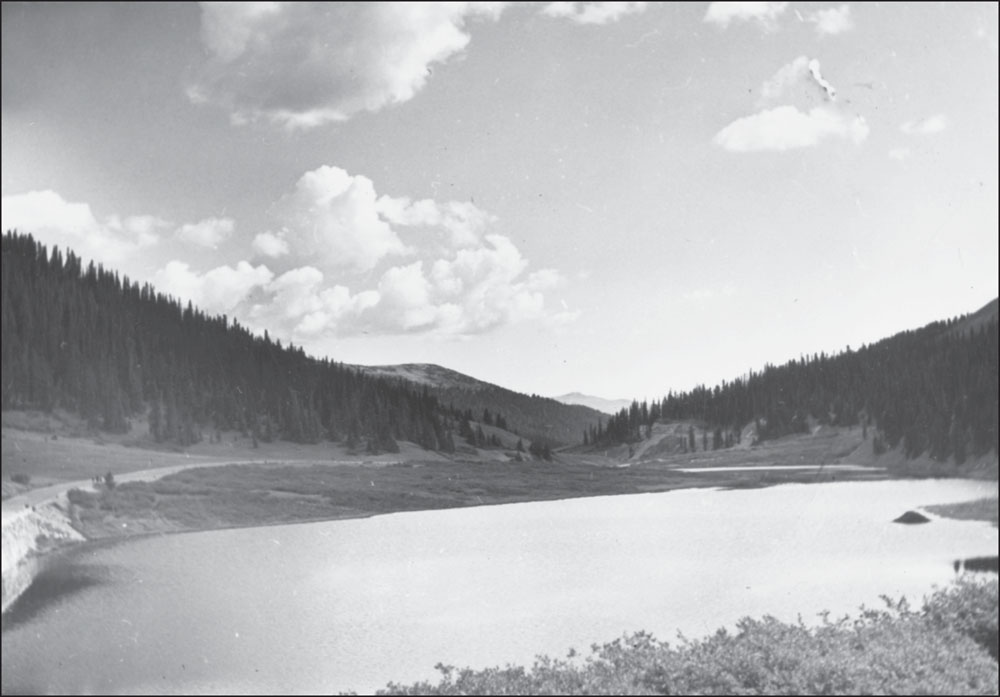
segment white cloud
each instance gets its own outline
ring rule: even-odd
[[[785,151],[790,149],[814,146],[827,139],[845,139],[858,144],[867,137],[869,130],[864,118],[843,113],[829,106],[816,107],[805,113],[792,106],[780,106],[773,109],[764,110],[756,114],[738,119],[721,130],[714,138],[715,143],[729,151],[742,152],[769,150]]]
[[[295,257],[309,259],[327,269],[336,268],[368,271],[387,255],[402,255],[410,252],[387,222],[380,217],[375,190],[372,181],[361,175],[352,176],[338,167],[322,166],[305,174],[299,179],[293,192],[282,197],[272,208],[271,213],[281,226],[280,237],[286,243]]]
[[[843,4],[838,7],[819,10],[809,15],[809,20],[815,24],[817,33],[821,36],[830,36],[839,34],[848,31],[854,27],[850,12],[850,6],[847,4]]]
[[[285,334],[298,341],[322,337],[363,333],[392,334],[421,332],[455,336],[482,333],[502,325],[543,318],[564,322],[572,321],[580,313],[567,311],[551,315],[545,308],[544,292],[560,285],[564,281],[557,271],[550,269],[527,272],[528,263],[508,238],[500,235],[486,235],[482,245],[474,249],[462,249],[447,258],[436,259],[427,270],[422,259],[404,266],[391,267],[381,274],[375,287],[355,293],[341,284],[326,289],[323,272],[312,266],[299,267],[283,274],[261,289],[262,294],[249,308],[250,326]]]
[[[252,242],[252,247],[254,251],[261,255],[275,258],[289,254],[289,246],[286,240],[280,236],[270,232],[264,232],[256,235]]]
[[[903,133],[910,135],[928,135],[940,132],[946,129],[948,125],[946,117],[942,114],[936,114],[922,121],[908,121],[903,123],[900,128]]]
[[[709,4],[704,20],[724,28],[732,21],[755,21],[768,30],[776,29],[777,19],[787,8],[788,2],[714,2]]]
[[[911,150],[909,148],[901,147],[889,150],[888,155],[890,158],[898,161],[902,161],[908,158],[911,154]]]
[[[112,214],[101,221],[95,216],[88,204],[67,201],[54,191],[44,190],[2,197],[2,227],[4,231],[13,229],[31,234],[40,241],[50,246],[55,245],[70,249],[83,259],[91,259],[107,265],[117,265],[140,251],[157,244],[160,238],[159,233],[170,224],[154,216],[142,215],[122,218]]]
[[[452,201],[440,204],[430,199],[412,201],[407,197],[394,198],[384,195],[377,200],[378,211],[389,222],[403,226],[441,227],[449,233],[452,245],[460,247],[479,244],[483,232],[489,224],[496,221],[496,217],[480,209],[471,202]]]
[[[194,103],[214,103],[228,109],[235,124],[264,120],[290,128],[309,128],[346,119],[362,111],[376,111],[388,105],[406,102],[425,86],[432,65],[443,62],[465,49],[471,39],[465,28],[469,18],[497,19],[507,3],[425,2],[391,3],[226,3],[202,2],[202,41],[210,56],[196,80],[188,86],[188,95]]]
[[[435,261],[430,275],[435,291],[444,306],[453,305],[457,310],[442,318],[443,328],[452,333],[479,333],[501,325],[545,316],[543,291],[556,287],[562,282],[561,276],[553,269],[541,269],[522,278],[528,263],[509,239],[501,235],[486,235],[487,245],[479,248],[460,250],[453,259]]]
[[[227,217],[223,218],[210,217],[195,223],[183,224],[176,232],[177,237],[189,243],[204,247],[213,249],[231,236],[235,228],[235,223],[233,219]]]
[[[561,18],[567,18],[579,24],[605,24],[619,20],[623,16],[644,12],[647,8],[648,2],[551,2],[541,10],[542,14],[552,17]]]
[[[342,323],[353,321],[368,308],[378,303],[379,297],[377,291],[368,291],[352,295],[346,287],[339,285],[323,289],[324,276],[321,271],[309,265],[288,271],[277,278],[263,289],[266,299],[252,305],[249,311],[249,322],[251,326],[291,337],[296,340],[304,340],[334,333]]]
[[[768,80],[764,83],[761,89],[761,104],[781,97],[791,88],[797,85],[807,83],[819,87],[829,101],[835,101],[836,89],[821,74],[819,61],[805,56],[799,56],[789,63],[783,66]]]
[[[202,274],[192,271],[187,263],[175,259],[154,274],[153,283],[158,291],[177,297],[182,301],[189,301],[201,309],[209,313],[229,313],[244,301],[252,289],[264,286],[271,281],[273,274],[265,265],[254,267],[245,261],[240,261],[235,268],[228,266],[221,266]]]

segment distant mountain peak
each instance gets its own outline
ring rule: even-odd
[[[608,414],[616,414],[622,409],[630,406],[632,400],[622,399],[609,399],[585,394],[578,392],[572,392],[552,398],[565,404],[586,406],[592,409]]]

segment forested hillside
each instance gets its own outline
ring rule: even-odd
[[[145,416],[154,439],[185,445],[227,429],[236,429],[263,441],[279,438],[299,442],[339,440],[376,451],[395,449],[394,439],[407,439],[432,449],[453,450],[452,419],[430,394],[397,381],[368,376],[339,363],[307,357],[302,349],[256,335],[225,316],[212,317],[158,293],[148,284],[141,286],[91,263],[85,268],[74,253],[48,250],[29,235],[7,232],[2,239],[2,408],[65,409],[85,417],[92,427],[114,432],[129,431],[132,417]]]
[[[520,393],[433,364],[405,364],[392,366],[357,366],[363,372],[374,375],[398,377],[428,388],[441,404],[448,406],[450,411],[463,413],[468,411],[477,416],[487,410],[504,416],[505,427],[541,445],[556,446],[579,443],[583,432],[598,425],[606,415],[587,406],[566,404],[550,398]]]
[[[876,452],[900,446],[908,458],[928,454],[939,461],[951,458],[960,464],[970,457],[998,451],[998,343],[997,300],[972,315],[934,323],[854,350],[848,349],[834,357],[821,354],[766,368],[710,389],[703,386],[687,392],[667,394],[661,401],[634,403],[611,418],[605,427],[588,431],[586,441],[595,444],[622,443],[640,439],[646,426],[657,421],[697,420],[715,432],[709,447],[725,447],[737,440],[744,425],[754,422],[759,440],[807,430],[810,417],[820,423],[873,429]],[[691,432],[691,449],[704,447]]]

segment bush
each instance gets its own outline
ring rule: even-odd
[[[1000,586],[996,577],[985,581],[963,577],[954,585],[936,592],[924,604],[923,613],[927,620],[937,627],[943,629],[949,629],[969,637],[989,652],[996,661],[998,657],[998,623]]]
[[[429,695],[530,694],[814,694],[837,695],[864,694],[998,694],[998,665],[982,647],[996,655],[997,607],[997,581],[965,581],[933,595],[919,612],[912,611],[904,599],[894,603],[887,598],[887,610],[863,610],[858,618],[832,621],[825,615],[821,627],[784,623],[772,617],[740,620],[734,634],[723,629],[705,640],[683,641],[676,649],[641,632],[592,649],[585,661],[559,660],[539,656],[530,670],[512,665],[477,671],[437,665],[443,676],[437,685],[426,682],[406,686],[392,683],[377,694]]]
[[[30,482],[30,475],[23,473],[17,473],[10,476],[12,482],[23,485],[28,485]]]

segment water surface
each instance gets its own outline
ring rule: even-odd
[[[862,603],[880,607],[880,593],[914,599],[954,577],[953,559],[996,553],[997,529],[980,522],[941,520],[922,526],[895,525],[891,520],[912,507],[978,498],[996,491],[996,483],[953,480],[787,484],[759,490],[692,490],[385,515],[366,519],[153,537],[85,548],[69,553],[49,570],[60,592],[47,597],[26,595],[26,606],[4,621],[2,691],[99,693],[200,692],[332,693],[341,690],[371,691],[390,681],[432,678],[437,661],[479,668],[508,662],[529,663],[536,653],[559,655],[641,629],[672,640],[680,629],[690,637],[707,634],[746,615],[817,621],[818,611],[852,612]]]

